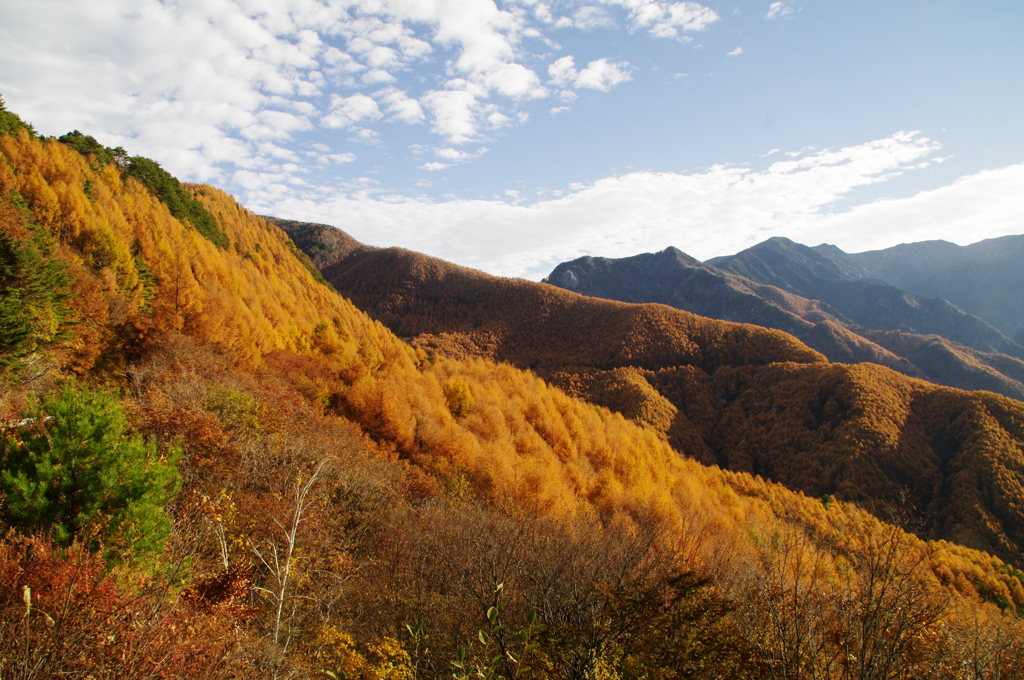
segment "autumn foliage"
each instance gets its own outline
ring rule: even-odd
[[[915,380],[875,364],[832,364],[785,333],[754,326],[711,320],[661,305],[640,305],[590,298],[548,285],[494,277],[405,250],[347,247],[323,270],[338,289],[423,352],[455,358],[482,357],[531,369],[574,396],[606,406],[661,433],[676,451],[705,463],[762,476],[815,497],[830,495],[876,511],[894,503],[912,509],[917,533],[993,552],[1016,563],[1024,563],[1024,517],[1019,500],[1024,494],[1024,403],[989,393],[969,393]]]
[[[0,135],[0,201],[16,212],[12,223],[37,226],[57,240],[56,258],[68,266],[73,337],[39,350],[37,364],[49,366],[35,383],[7,382],[3,408],[21,410],[27,388],[51,389],[70,373],[117,390],[134,431],[159,457],[180,454],[181,487],[166,509],[174,522],[161,555],[144,566],[109,565],[88,545],[55,546],[38,531],[9,532],[0,543],[0,662],[11,677],[451,677],[454,663],[505,678],[791,677],[792,663],[836,669],[836,677],[865,677],[883,661],[906,676],[926,668],[936,677],[962,677],[966,661],[1010,677],[1020,669],[1024,575],[997,557],[952,542],[927,542],[841,498],[824,502],[752,474],[698,462],[712,448],[701,407],[721,418],[759,378],[784,391],[787,377],[817,371],[826,387],[874,377],[835,374],[821,356],[782,333],[706,321],[657,306],[608,305],[596,313],[574,297],[552,297],[552,308],[574,314],[575,328],[550,311],[506,337],[485,324],[501,298],[527,287],[511,282],[477,318],[468,307],[452,307],[481,335],[436,334],[436,341],[476,349],[458,356],[408,344],[314,277],[287,235],[210,186],[181,185],[213,217],[228,243],[224,249],[173,216],[163,201],[113,163],[97,168],[71,146],[22,132]],[[973,394],[976,422],[948,423],[982,457],[1001,445],[1009,458],[1020,437],[1013,402]],[[776,612],[794,599],[822,606],[802,609],[814,644],[796,643]],[[563,383],[633,401],[629,416],[573,397],[552,384]],[[911,419],[886,410],[904,403],[899,382],[886,402],[854,390],[869,418]],[[492,341],[534,358],[539,376],[486,349]],[[871,449],[877,429],[859,430],[836,415],[833,429]],[[754,406],[728,417],[768,423]],[[887,579],[889,599],[875,598],[871,578]],[[1001,468],[985,472],[964,462],[964,475],[1007,475]],[[693,405],[677,401],[673,390],[694,392]],[[1007,513],[1022,498],[1006,494]],[[531,339],[544,328],[565,332]],[[593,328],[608,328],[598,343]]]

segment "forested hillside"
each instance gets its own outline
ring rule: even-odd
[[[908,376],[963,389],[993,391],[1018,400],[1024,399],[1024,361],[1014,356],[980,351],[943,337],[891,329],[913,327],[914,321],[902,314],[901,308],[914,306],[904,303],[888,310],[896,320],[883,325],[884,331],[864,327],[825,303],[697,261],[672,247],[660,253],[649,253],[618,259],[585,257],[558,265],[544,281],[586,295],[628,302],[657,302],[712,318],[756,324],[790,333],[834,362],[849,363],[869,362],[887,366]]]
[[[11,677],[130,678],[344,677],[349,678],[708,678],[854,676],[1015,677],[1024,651],[1024,575],[997,557],[948,542],[926,542],[841,500],[808,497],[748,474],[705,466],[672,450],[658,431],[571,397],[530,372],[483,358],[449,359],[405,343],[328,286],[287,235],[212,187],[179,183],[152,161],[102,147],[81,134],[46,140],[0,107],[0,198],[3,401],[0,568],[0,674]],[[705,365],[828,370],[820,356],[781,333],[731,325],[710,326],[651,307],[650,318],[608,307],[624,338],[586,354],[617,365],[641,348],[649,371],[662,371],[673,344],[689,337],[684,351]],[[776,363],[794,353],[803,363]]]
[[[452,357],[481,356],[534,370],[569,393],[603,405],[658,430],[674,449],[705,463],[760,475],[816,497],[828,494],[875,509],[899,502],[911,507],[923,536],[949,539],[1021,562],[1024,543],[1024,516],[1019,503],[994,500],[1024,498],[1024,403],[992,394],[963,392],[908,378],[876,365],[836,366],[784,333],[749,325],[715,321],[660,305],[635,305],[586,297],[547,285],[494,277],[402,249],[355,249],[323,269],[326,278],[363,309],[422,350]]]

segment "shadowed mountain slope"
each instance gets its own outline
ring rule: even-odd
[[[866,330],[901,331],[923,335],[938,335],[981,352],[1008,355],[1024,360],[1024,348],[981,319],[965,312],[945,300],[918,296],[883,282],[868,280],[852,280],[829,258],[810,248],[777,236],[732,256],[714,258],[707,263],[722,269],[808,298],[820,300]]]
[[[887,249],[850,254],[830,245],[816,246],[813,250],[832,261],[845,276],[852,279],[878,279],[921,296],[942,298],[989,323],[1019,344],[1024,344],[1024,235],[1014,235],[985,240],[964,247],[944,241],[930,241],[898,245]]]
[[[320,269],[355,250],[366,247],[341,230],[318,224],[306,223],[272,217],[264,216],[266,221],[286,231],[301,251],[307,255],[315,266]]]
[[[590,298],[544,284],[499,278],[405,250],[364,248],[351,251],[323,269],[325,277],[362,309],[423,350],[451,357],[480,356],[529,368],[573,394],[611,408],[661,431],[675,449],[704,462],[761,475],[817,497],[828,493],[879,510],[885,503],[904,502],[919,515],[925,535],[943,537],[1021,559],[1024,540],[1024,404],[993,394],[964,392],[909,378],[877,365],[834,366],[787,334],[754,326],[712,320],[660,305],[636,305]]]
[[[713,318],[755,324],[788,332],[835,362],[850,363],[871,362],[887,366],[904,374],[963,389],[985,389],[1024,401],[1024,362],[1012,357],[982,352],[934,335],[869,330],[859,326],[827,304],[699,262],[673,247],[662,252],[617,259],[586,257],[560,264],[545,281],[586,295],[629,302],[658,302]]]
[[[398,248],[360,250],[323,269],[326,278],[344,287],[340,291],[402,337],[438,334],[429,341],[441,349],[455,342],[467,353],[477,353],[545,371],[581,366],[606,370],[627,366],[656,370],[686,362],[711,372],[721,365],[774,363],[779,361],[822,362],[826,359],[785,333],[750,325],[716,321],[661,305],[637,305],[588,298],[552,286],[516,279],[503,279]]]

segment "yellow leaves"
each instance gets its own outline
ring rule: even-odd
[[[320,628],[316,637],[308,647],[315,650],[312,654],[315,666],[327,677],[344,678],[351,680],[411,680],[414,676],[409,655],[394,638],[386,636],[367,645],[365,653],[358,651],[354,637],[336,625],[325,625]]]
[[[748,326],[711,322],[661,306],[590,302],[574,294],[508,282],[473,315],[408,298],[385,311],[398,324],[407,311],[418,333],[437,315],[460,330],[430,341],[460,349],[465,359],[428,362],[349,302],[315,280],[295,256],[288,238],[215,188],[186,186],[216,219],[233,246],[221,250],[177,220],[136,181],[122,182],[113,165],[96,172],[61,144],[3,137],[0,187],[23,193],[37,220],[60,232],[69,258],[81,258],[76,287],[83,323],[78,332],[79,369],[88,370],[114,324],[158,341],[179,330],[216,345],[236,360],[277,372],[311,402],[336,407],[380,443],[379,449],[413,460],[448,483],[450,497],[466,503],[475,497],[566,518],[589,515],[605,522],[621,516],[654,516],[701,540],[706,562],[751,549],[743,538],[752,524],[776,524],[782,507],[841,545],[840,517],[849,511],[838,502],[828,506],[745,475],[722,473],[683,459],[664,441],[667,434],[682,452],[712,460],[717,453],[820,496],[843,470],[858,468],[849,488],[881,496],[880,455],[901,459],[908,486],[933,484],[907,423],[927,432],[932,422],[964,413],[958,424],[964,442],[1006,456],[969,469],[1021,486],[1010,464],[1024,419],[1020,407],[986,398],[965,411],[955,398],[874,366],[838,369],[787,335]],[[403,677],[404,652],[390,639],[359,649],[341,628],[325,627],[319,663],[354,677]],[[241,392],[220,388],[207,394],[207,405],[237,440],[262,436],[263,407]],[[470,356],[474,353],[498,359],[533,360],[580,397],[599,394],[644,427],[607,410],[573,400],[532,373]],[[942,579],[969,589],[975,581],[1022,600],[991,567],[969,569],[959,555],[943,562]],[[157,288],[150,315],[140,311],[137,255],[152,272]],[[503,326],[493,312],[511,306],[531,312]],[[228,502],[208,501],[212,522],[232,518]],[[411,263],[448,273],[451,268],[421,259]],[[443,301],[453,283],[442,281],[433,289]],[[714,432],[719,437],[716,451],[707,446]]]
[[[453,376],[446,381],[443,388],[443,392],[446,404],[448,409],[455,418],[461,418],[467,415],[473,407],[474,400],[468,384],[465,379],[459,376]]]
[[[45,226],[55,233],[59,232],[59,218],[61,210],[59,197],[37,170],[32,169],[17,190],[31,203],[34,216]]]

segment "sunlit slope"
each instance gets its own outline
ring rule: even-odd
[[[237,206],[227,194],[208,187],[190,187],[229,238],[230,246],[222,249],[170,216],[164,206],[133,180],[123,181],[114,166],[94,170],[79,154],[56,142],[0,136],[0,186],[11,224],[37,222],[61,237],[61,257],[73,265],[76,310],[80,319],[72,349],[63,357],[72,368],[116,381],[130,354],[164,352],[174,361],[174,332],[216,343],[241,363],[276,372],[308,390],[309,397],[350,416],[370,435],[444,480],[466,480],[469,493],[483,501],[556,516],[657,516],[682,536],[696,538],[693,556],[713,571],[727,576],[731,563],[755,558],[754,534],[797,524],[824,537],[820,550],[840,568],[857,551],[857,537],[883,531],[885,526],[849,504],[820,502],[741,473],[725,473],[679,457],[653,430],[639,427],[619,415],[573,399],[530,373],[484,360],[427,360],[320,282],[305,267],[283,233]],[[959,547],[932,544],[929,559],[935,579],[959,590],[1024,606],[1024,592],[1014,570],[996,558]],[[792,345],[814,366],[821,358],[797,344]],[[925,545],[906,535],[906,550],[925,549]],[[779,353],[790,341],[782,337],[769,350]],[[693,340],[690,352],[705,351],[702,343]],[[846,531],[852,524],[866,529],[858,535]]]
[[[279,349],[306,351],[321,338],[328,343],[338,339],[353,354],[343,361],[359,362],[358,353],[383,352],[405,357],[410,353],[365,320],[326,286],[312,280],[287,236],[242,208],[224,193],[206,186],[190,187],[198,199],[209,209],[231,241],[224,250],[181,223],[137,181],[124,181],[114,164],[94,170],[84,158],[63,144],[30,139],[23,132],[20,137],[0,136],[0,150],[8,161],[0,165],[0,182],[6,199],[25,200],[33,219],[59,237],[66,258],[73,263],[84,328],[78,329],[76,349],[86,369],[102,350],[116,354],[122,341],[133,347],[169,331],[181,331],[211,340],[248,362],[258,363],[264,354]]]
[[[763,476],[815,497],[828,495],[857,502],[881,514],[891,505],[900,505],[916,518],[922,535],[944,538],[1023,562],[1024,534],[1024,403],[989,393],[971,393],[916,380],[875,364],[831,364],[787,334],[754,326],[715,321],[660,305],[634,305],[590,298],[542,284],[498,278],[401,249],[355,249],[323,270],[326,277],[355,303],[420,348],[453,357],[480,356],[535,370],[572,394],[610,408],[661,431],[675,449],[705,463]]]
[[[481,489],[495,488],[507,495],[522,486],[540,507],[571,513],[580,500],[611,508],[626,504],[668,503],[676,454],[650,433],[617,416],[577,402],[529,374],[484,362],[435,364],[419,361],[415,351],[312,275],[285,234],[240,207],[225,193],[205,186],[190,187],[231,241],[228,249],[219,248],[176,219],[136,181],[122,181],[114,165],[97,170],[66,145],[22,136],[0,136],[0,150],[8,161],[0,165],[3,200],[27,205],[27,216],[61,237],[63,257],[73,264],[81,325],[69,363],[78,371],[104,371],[125,361],[122,340],[131,340],[131,351],[140,353],[158,345],[169,333],[180,332],[213,342],[238,359],[256,367],[282,351],[302,356],[288,370],[305,375],[313,394],[358,420],[372,434],[393,443],[403,455],[433,457],[439,465],[465,466],[474,471]],[[443,386],[456,375],[470,386],[474,406],[457,421],[447,403]],[[140,270],[151,273],[148,286]]]
[[[1024,541],[1024,410],[1020,402],[986,392],[964,392],[906,378],[894,372],[870,364],[817,366],[779,364],[762,368],[727,368],[710,377],[682,369],[661,371],[650,378],[681,411],[673,424],[679,440],[702,452],[702,460],[764,476],[814,496],[830,494],[881,510],[886,503],[899,505],[918,517],[926,533],[1019,559]]]

